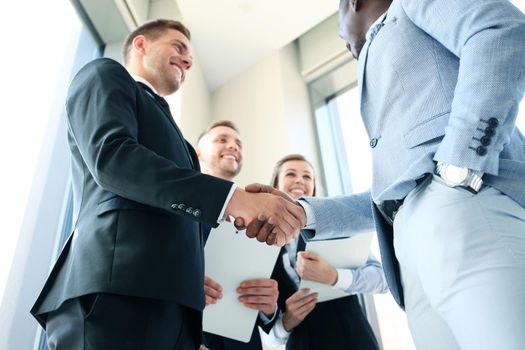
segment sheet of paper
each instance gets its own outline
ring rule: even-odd
[[[219,227],[212,229],[204,250],[205,254],[205,274],[223,286],[223,297],[215,304],[209,305],[204,309],[203,318],[203,331],[216,334],[244,342],[249,342],[258,315],[258,311],[246,307],[239,301],[236,289],[242,281],[255,278],[269,278],[273,270],[280,248],[274,246],[270,246],[247,237],[244,231],[238,231],[231,222],[223,222]]]
[[[307,242],[305,250],[315,252],[325,259],[331,265],[336,268],[355,268],[365,265],[369,255],[371,243],[373,236],[373,232],[356,235],[352,237],[342,239],[322,241],[315,241]],[[326,301],[348,296],[348,294],[339,289],[335,289],[331,286],[324,284],[312,281],[301,280],[299,289],[306,288],[310,288],[310,292],[315,292],[319,293],[318,302]]]

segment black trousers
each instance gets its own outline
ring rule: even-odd
[[[46,327],[47,345],[52,350],[194,350],[199,348],[202,335],[202,313],[176,303],[158,300],[111,294],[96,293],[68,300],[58,309],[49,314]]]

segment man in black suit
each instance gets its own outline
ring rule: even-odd
[[[201,169],[203,173],[231,181],[238,175],[241,169],[244,155],[242,142],[237,127],[230,121],[224,120],[213,123],[199,138],[196,151],[200,162]],[[277,310],[278,286],[275,280],[268,278],[259,278],[245,281],[238,287],[239,299],[245,306],[259,311],[259,317],[256,325],[253,329],[251,337],[248,343],[209,333],[204,333],[203,342],[206,347],[212,350],[262,350],[262,344],[257,325],[264,327],[268,331],[272,328]],[[206,305],[215,304],[222,296],[222,286],[210,278],[205,276],[205,295]],[[209,226],[208,230],[204,229],[205,242],[209,233]]]
[[[125,67],[110,59],[97,59],[83,67],[72,81],[67,98],[68,137],[71,153],[75,227],[31,312],[46,329],[49,349],[95,349],[99,350],[164,349],[198,349],[201,339],[201,312],[204,306],[203,243],[201,223],[216,227],[226,216],[241,217],[249,222],[258,217],[272,218],[273,232],[257,237],[259,241],[282,244],[293,236],[283,233],[292,230],[295,234],[304,223],[297,219],[303,210],[279,197],[267,194],[255,195],[238,188],[232,182],[199,173],[199,162],[192,147],[186,142],[171,115],[166,102],[162,97],[178,90],[192,64],[190,33],[179,21],[157,20],[143,25],[130,34],[123,47]]]

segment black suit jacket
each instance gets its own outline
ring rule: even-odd
[[[321,349],[340,350],[375,350],[379,349],[375,336],[360,306],[357,296],[354,295],[329,301],[318,303],[314,309],[292,332],[286,345],[286,350],[317,350]],[[286,250],[284,246],[280,252],[272,277],[278,281],[279,289],[278,303],[281,310],[285,311],[285,300],[298,290],[296,285],[284,268],[282,257]]]
[[[204,308],[203,281],[203,241],[199,221],[214,226],[231,186],[231,182],[199,173],[197,158],[193,149],[186,141],[171,116],[152,95],[139,85],[119,63],[109,59],[96,59],[82,68],[72,81],[67,100],[68,135],[72,164],[72,181],[76,222],[74,233],[67,242],[31,312],[45,325],[46,313],[59,307],[65,300],[89,293],[102,292],[173,301],[198,310]]]

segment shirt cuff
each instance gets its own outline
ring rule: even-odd
[[[219,224],[225,221],[226,219],[226,214],[225,216],[226,209],[232,197],[235,190],[236,190],[237,186],[234,182],[231,187],[222,209],[218,217],[217,222]]]
[[[286,331],[283,324],[283,316],[282,314],[276,322],[275,321],[274,328],[273,326],[275,336],[283,343],[285,343],[288,339],[291,333],[291,332]]]
[[[259,316],[262,321],[263,321],[264,325],[266,325],[272,322],[275,318],[278,313],[278,309],[277,306],[271,318],[268,317],[264,312],[260,311],[259,312]]]
[[[345,291],[350,288],[353,282],[353,274],[352,270],[348,269],[336,269],[338,276],[336,284],[333,287],[333,289],[339,289]]]
[[[297,201],[303,208],[305,212],[306,218],[306,225],[302,228],[304,229],[311,230],[315,230],[316,226],[316,220],[314,212],[312,206],[307,202],[301,199],[297,200]]]

